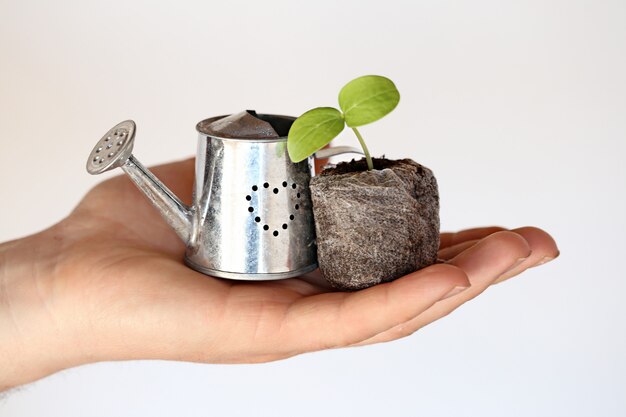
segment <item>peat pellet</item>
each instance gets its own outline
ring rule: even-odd
[[[334,167],[325,169],[321,174],[312,178],[310,185],[317,239],[317,253],[320,270],[324,278],[335,288],[345,290],[357,290],[390,281],[436,262],[439,243],[439,197],[437,183],[432,171],[410,159],[394,160],[374,158],[374,170],[368,172],[365,159],[341,163]]]

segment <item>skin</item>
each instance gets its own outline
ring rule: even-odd
[[[545,231],[532,227],[509,230],[492,227],[442,234],[439,256],[445,261],[384,284],[356,292],[336,292],[327,286],[317,272],[293,279],[263,282],[237,282],[208,277],[186,267],[182,262],[184,245],[128,179],[119,176],[95,186],[67,218],[43,232],[0,245],[0,390],[31,382],[64,369],[98,361],[142,359],[158,359],[213,363],[253,363],[279,360],[310,351],[385,342],[407,336],[424,326],[448,314],[492,285],[557,257],[559,252],[553,239]],[[190,202],[194,171],[192,159],[153,168],[154,173],[186,202]]]

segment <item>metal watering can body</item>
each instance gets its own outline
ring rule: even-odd
[[[122,122],[108,132],[94,148],[87,163],[88,173],[97,174],[120,166],[153,204],[186,244],[185,262],[192,268],[205,274],[225,278],[247,280],[264,280],[289,278],[314,270],[317,266],[315,239],[315,227],[309,189],[315,155],[298,163],[292,163],[287,153],[287,136],[274,139],[223,138],[210,135],[203,130],[205,126],[224,116],[204,120],[197,125],[198,141],[192,207],[186,206],[131,154],[136,125],[131,121]],[[296,118],[276,115],[261,115],[282,126],[285,133]],[[317,158],[325,158],[347,152],[360,152],[353,148],[340,147],[318,152]]]

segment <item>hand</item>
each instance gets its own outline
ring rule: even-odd
[[[163,359],[218,363],[265,362],[322,349],[377,343],[403,337],[444,316],[483,291],[491,284],[511,277],[558,256],[556,245],[549,235],[535,227],[510,230],[492,227],[442,234],[440,256],[445,261],[385,284],[352,293],[331,291],[316,272],[295,279],[261,282],[237,282],[209,277],[189,269],[182,263],[183,245],[157,212],[125,177],[119,176],[96,186],[67,218],[49,229],[30,237],[0,245],[0,339],[0,389],[29,382],[66,368],[95,361],[137,359]],[[154,168],[154,172],[183,200],[190,201],[193,178],[193,159]]]

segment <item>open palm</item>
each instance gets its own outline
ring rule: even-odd
[[[223,363],[271,361],[314,350],[387,341],[402,337],[445,315],[483,291],[490,285],[557,256],[559,251],[551,237],[539,229],[529,227],[508,231],[494,227],[442,234],[440,256],[443,262],[408,275],[395,281],[352,293],[332,291],[323,281],[317,271],[298,278],[277,281],[245,282],[212,278],[189,269],[182,262],[184,246],[151,205],[125,177],[119,176],[104,182],[93,189],[67,219],[39,235],[39,239],[49,242],[49,257],[54,259],[53,274],[43,283],[39,280],[47,310],[69,337],[80,363],[104,360],[151,358]],[[193,159],[154,168],[155,174],[186,202],[190,201],[193,178]]]

